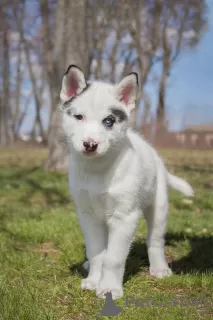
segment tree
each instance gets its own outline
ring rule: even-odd
[[[162,71],[160,79],[158,96],[157,117],[157,121],[160,126],[165,125],[166,118],[165,101],[166,87],[168,78],[174,65],[182,50],[189,48],[191,48],[197,44],[206,25],[205,15],[206,9],[206,5],[204,0],[191,0],[187,1],[183,0],[173,0],[171,1],[167,1],[161,2],[161,14],[164,18],[161,26],[160,39],[160,47],[162,63]]]
[[[88,69],[88,49],[86,35],[86,24],[87,4],[86,0],[72,1],[58,0],[55,15],[55,28],[54,45],[50,40],[50,33],[48,11],[48,4],[47,0],[40,0],[40,5],[42,20],[43,31],[45,35],[44,49],[46,58],[45,64],[46,72],[48,76],[51,95],[52,111],[50,122],[50,127],[48,143],[49,147],[49,156],[46,165],[47,168],[61,170],[67,168],[67,151],[63,142],[63,134],[60,121],[60,114],[58,106],[59,99],[58,96],[61,84],[63,74],[70,64],[75,64],[81,67],[85,74]]]
[[[6,1],[0,12],[0,28],[2,32],[0,52],[0,57],[3,68],[0,69],[2,82],[0,88],[0,129],[2,133],[1,141],[6,141],[11,133],[17,139],[29,105],[35,104],[35,116],[31,131],[33,136],[38,131],[44,140],[48,137],[49,156],[45,167],[52,169],[65,169],[67,165],[66,141],[61,128],[59,109],[59,94],[63,75],[70,64],[77,64],[84,72],[87,79],[99,79],[116,82],[125,75],[132,71],[138,72],[140,87],[138,100],[143,102],[144,113],[141,122],[146,122],[149,114],[151,101],[145,86],[150,82],[153,74],[156,70],[155,65],[160,64],[162,71],[159,77],[157,119],[164,123],[165,116],[165,101],[167,81],[173,66],[179,55],[183,50],[197,43],[202,32],[205,19],[205,0],[122,0],[118,1],[86,0],[73,1],[65,0],[40,0],[36,3],[35,10],[31,11],[25,0]],[[41,110],[49,105],[49,127],[44,127]],[[136,128],[136,120],[139,114],[137,108],[132,118],[132,126]],[[8,40],[8,34],[11,30],[17,36],[17,41]],[[4,101],[9,102],[9,106],[6,110]],[[29,88],[25,90],[26,82]]]
[[[1,81],[0,86],[0,146],[4,146],[8,145],[9,141],[9,118],[10,98],[10,94],[9,87],[10,89],[9,76],[9,40],[8,42],[9,36],[9,28],[7,8],[6,6],[0,6],[0,31],[1,35],[0,40],[0,77]]]
[[[13,7],[13,13],[17,24],[17,28],[19,33],[20,39],[22,43],[26,61],[26,63],[32,85],[33,95],[34,95],[36,112],[35,125],[37,124],[39,125],[40,133],[40,134],[45,142],[46,139],[45,130],[44,130],[42,122],[40,110],[41,110],[41,96],[40,91],[38,87],[38,82],[37,84],[35,73],[33,69],[33,64],[31,61],[31,57],[29,44],[26,39],[24,34],[23,19],[24,17],[25,1],[23,1],[23,5],[20,6],[20,8],[16,6]],[[19,9],[21,10],[16,10]]]
[[[55,35],[55,59],[64,55],[61,63],[54,61],[56,77],[61,80],[63,75],[59,73],[73,61],[81,67],[87,76],[110,81],[115,81],[134,69],[138,72],[140,81],[139,100],[144,99],[145,112],[147,115],[147,105],[146,97],[143,92],[155,64],[161,63],[163,72],[160,78],[159,91],[159,101],[157,111],[157,118],[165,119],[165,95],[167,79],[171,69],[181,50],[195,42],[189,35],[193,31],[198,39],[202,29],[204,13],[204,1],[192,0],[188,1],[182,0],[154,0],[150,1],[144,0],[138,1],[122,0],[118,2],[112,1],[102,1],[96,0],[80,2],[77,9],[76,4],[69,5],[59,1],[56,11],[56,29],[60,33],[59,44]],[[53,120],[51,127],[50,152],[47,164],[48,168],[60,168],[65,167],[65,156],[61,149],[62,145],[55,140],[56,132],[60,126],[59,121]],[[62,27],[66,24],[65,7],[67,14],[70,10],[68,29]],[[132,126],[136,127],[137,108],[132,118]],[[73,25],[81,34],[69,32]],[[43,4],[43,14],[48,11]],[[59,93],[60,82],[55,87]],[[76,17],[81,18],[77,27]],[[47,3],[47,0],[41,0],[41,4]],[[69,46],[64,47],[64,39]],[[49,24],[43,20],[43,26]],[[75,12],[80,9],[80,16]],[[63,31],[66,36],[62,37]],[[51,74],[51,79],[55,78]],[[87,36],[86,39],[82,34]],[[59,51],[64,48],[63,52]]]

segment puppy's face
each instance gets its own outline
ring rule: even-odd
[[[111,151],[119,147],[125,137],[126,131],[128,127],[128,122],[131,111],[134,107],[137,93],[137,75],[133,73],[127,76],[117,85],[112,85],[104,83],[95,82],[89,85],[86,82],[83,74],[81,70],[75,66],[70,66],[63,79],[61,92],[60,96],[63,101],[61,108],[62,112],[63,128],[72,150],[85,157],[95,157],[102,156]]]

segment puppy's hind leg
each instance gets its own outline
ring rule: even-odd
[[[147,222],[148,230],[147,244],[148,252],[150,267],[150,275],[160,278],[166,277],[172,275],[172,272],[168,265],[165,257],[164,246],[165,241],[164,238],[166,230],[168,210],[168,193],[166,177],[166,172],[163,166],[158,167],[157,181],[157,185],[155,199],[153,206],[148,209],[144,214],[145,218]]]

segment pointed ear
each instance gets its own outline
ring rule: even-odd
[[[60,95],[61,100],[64,102],[70,99],[71,98],[76,96],[82,92],[87,86],[87,84],[83,73],[81,69],[74,65],[70,65],[67,70],[63,78],[62,82],[62,86],[61,90]]]
[[[119,101],[123,102],[127,107],[129,110],[130,111],[135,108],[135,102],[137,98],[138,90],[138,77],[137,73],[130,73],[122,79],[120,83],[117,85],[116,86],[116,95]]]

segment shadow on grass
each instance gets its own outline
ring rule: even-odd
[[[72,265],[69,267],[71,274],[75,274],[77,273],[83,277],[81,278],[86,278],[88,274],[88,273],[83,267],[83,263],[85,262],[86,258],[85,256],[84,262],[83,260],[82,262]]]
[[[166,245],[175,246],[179,242],[185,241],[187,238],[190,242],[191,250],[188,255],[183,257],[179,260],[173,261],[170,264],[174,274],[180,274],[195,273],[197,274],[207,272],[213,272],[213,237],[209,236],[201,237],[197,236],[185,237],[187,236],[183,233],[178,234],[168,233],[166,237]],[[133,244],[127,260],[125,274],[124,279],[124,283],[130,279],[144,268],[148,269],[149,265],[147,250],[145,243],[136,240]],[[78,264],[72,265],[70,268],[71,273],[79,273],[82,277],[86,277],[87,273],[82,266],[83,262],[87,259],[85,256],[85,260]]]
[[[0,184],[2,188],[8,185],[14,189],[18,189],[22,183],[25,187],[26,191],[21,197],[21,202],[28,202],[36,193],[40,192],[42,197],[44,198],[47,205],[53,205],[54,203],[65,204],[70,203],[70,199],[68,195],[59,188],[55,187],[55,179],[61,179],[61,175],[57,173],[53,173],[51,177],[49,172],[46,177],[43,171],[41,176],[41,168],[37,167],[31,168],[20,168],[7,174],[0,172],[0,179],[1,183]],[[50,182],[48,186],[43,183],[45,178]]]
[[[191,249],[188,255],[183,257],[182,258],[171,263],[171,267],[175,274],[197,273],[209,272],[213,272],[213,236],[187,236],[183,233],[178,234],[167,234],[167,245],[175,245],[175,243],[189,239]]]
[[[175,274],[198,273],[209,272],[213,272],[213,236],[187,236],[183,233],[174,234],[176,233],[168,233],[166,236],[166,245],[176,246],[178,242],[186,241],[184,240],[189,239],[191,249],[188,255],[185,256],[178,260],[175,260],[170,263],[170,266]],[[125,278],[126,281],[140,271],[142,267],[148,267],[149,265],[147,251],[145,243],[138,242],[134,242],[130,253],[127,262]]]

